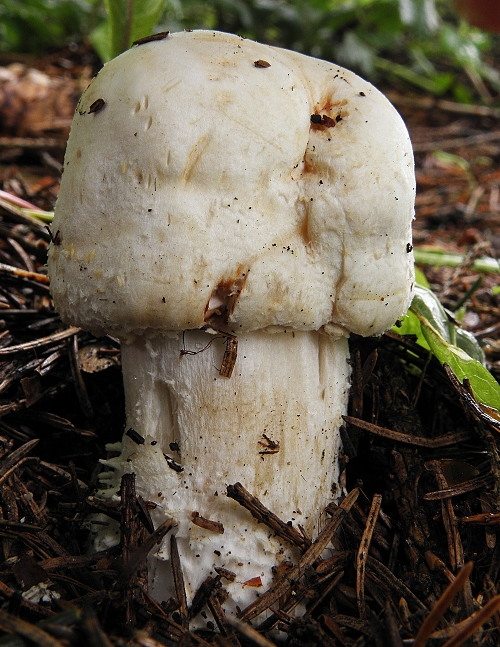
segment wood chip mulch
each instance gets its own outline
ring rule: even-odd
[[[171,527],[152,528],[148,505],[135,494],[133,477],[124,478],[120,502],[101,501],[96,495],[100,458],[106,458],[106,444],[120,440],[124,423],[118,344],[111,338],[96,339],[84,331],[63,325],[53,310],[44,265],[50,236],[46,226],[0,206],[0,632],[0,647],[39,645],[46,647],[147,647],[172,646],[271,647],[282,643],[293,647],[407,647],[476,645],[494,647],[500,643],[500,596],[497,585],[500,566],[500,421],[474,401],[468,388],[409,339],[389,333],[377,339],[351,339],[353,375],[349,412],[343,430],[344,454],[342,459],[345,497],[327,507],[328,522],[314,543],[273,515],[239,484],[233,484],[227,493],[300,550],[300,559],[236,619],[223,614],[223,576],[206,579],[189,608],[179,585],[177,598],[158,603],[147,594],[146,555]],[[430,102],[410,107],[400,96],[400,107],[407,118],[415,144],[419,188],[414,242],[466,254],[459,268],[424,268],[435,290],[447,306],[453,309],[467,293],[465,324],[483,344],[490,370],[500,375],[500,303],[491,291],[499,276],[473,273],[470,262],[478,255],[494,255],[500,243],[498,162],[500,143],[494,110],[474,114],[454,112]],[[60,157],[57,147],[24,148],[17,139],[9,144],[0,140],[0,179],[5,189],[48,209],[57,195]],[[121,544],[98,553],[90,551],[89,518],[121,522]],[[172,557],[180,583],[182,567],[172,539]],[[189,630],[192,618],[206,618],[205,630]],[[436,156],[435,150],[446,150],[457,157]],[[297,618],[293,610],[298,604],[303,610]]]

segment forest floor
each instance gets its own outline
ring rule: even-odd
[[[351,339],[353,383],[344,437],[343,475],[346,495],[342,503],[329,505],[330,519],[336,519],[327,552],[299,549],[297,563],[281,578],[279,591],[261,592],[268,617],[247,622],[250,614],[227,618],[222,609],[224,579],[220,574],[206,581],[195,606],[185,609],[175,598],[160,604],[147,595],[146,555],[158,538],[151,526],[147,504],[135,495],[132,479],[124,482],[120,502],[101,501],[96,495],[99,459],[106,456],[105,444],[120,439],[124,424],[118,345],[113,338],[100,339],[63,325],[52,308],[44,262],[51,234],[44,223],[29,217],[3,196],[0,201],[0,627],[0,646],[94,647],[184,645],[332,647],[462,645],[472,636],[470,644],[494,647],[500,643],[500,599],[497,582],[500,565],[500,501],[499,420],[480,407],[463,384],[411,340],[390,333],[376,339]],[[499,274],[476,272],[473,261],[484,256],[496,258],[500,243],[500,109],[486,106],[463,106],[391,87],[387,92],[405,118],[414,144],[418,188],[414,232],[414,247],[463,255],[456,267],[421,266],[434,292],[452,313],[463,307],[462,325],[480,340],[491,372],[500,376],[500,296],[494,294]],[[76,100],[95,70],[96,60],[85,51],[57,54],[38,63],[38,73],[29,71],[34,61],[0,68],[0,186],[3,191],[50,211],[57,197],[64,146]],[[121,522],[121,544],[97,554],[89,551],[88,519],[95,513]],[[206,630],[194,632],[188,627],[194,616],[204,619]],[[292,606],[299,601],[305,610],[296,618]]]

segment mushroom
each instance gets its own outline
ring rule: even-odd
[[[222,573],[233,604],[244,606],[270,583],[276,566],[293,556],[293,549],[226,494],[227,486],[239,482],[275,514],[313,539],[322,527],[324,506],[342,494],[339,479],[340,426],[346,410],[350,376],[348,334],[380,335],[405,312],[410,302],[413,271],[411,236],[415,187],[412,150],[405,124],[386,98],[369,83],[334,64],[217,31],[192,31],[145,39],[104,66],[78,103],[69,140],[53,225],[58,234],[48,253],[54,303],[63,320],[99,335],[109,334],[121,339],[127,427],[119,453],[108,460],[107,484],[114,493],[123,474],[135,472],[138,492],[154,504],[155,523],[172,516],[189,599],[208,574]],[[159,600],[173,595],[169,544],[165,541],[150,559],[150,588]]]

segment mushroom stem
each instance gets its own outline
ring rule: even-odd
[[[128,425],[146,441],[138,444],[136,434],[125,435],[121,456],[107,461],[118,473],[136,472],[138,493],[156,504],[155,520],[159,523],[168,515],[177,521],[176,534],[188,595],[190,599],[202,581],[219,566],[235,573],[234,583],[223,581],[233,602],[243,607],[254,599],[256,590],[247,583],[269,585],[273,568],[290,555],[290,547],[282,544],[265,525],[257,523],[248,512],[226,496],[226,486],[238,481],[281,519],[303,527],[313,538],[321,528],[320,510],[338,493],[339,426],[346,411],[349,375],[347,338],[334,339],[319,331],[253,332],[240,335],[237,359],[231,379],[218,374],[227,342],[223,337],[196,330],[170,337],[142,338],[121,347]],[[171,553],[165,541],[150,562],[151,592],[161,600],[173,594],[173,579],[164,575]]]

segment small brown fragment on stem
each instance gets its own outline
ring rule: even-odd
[[[262,461],[264,455],[275,454],[279,452],[280,448],[280,442],[273,440],[263,433],[261,438],[264,440],[259,440],[258,444],[264,448],[258,452],[262,457]]]
[[[193,511],[191,515],[193,524],[199,527],[218,534],[224,534],[224,527],[222,523],[204,518],[197,511]]]
[[[305,538],[299,531],[286,523],[262,504],[259,500],[244,488],[241,483],[236,483],[227,487],[227,496],[233,499],[249,511],[256,520],[265,524],[283,539],[297,546],[302,550],[307,549],[310,545],[310,541]]]
[[[237,337],[232,335],[227,334],[225,337],[225,348],[223,357],[219,372],[222,377],[231,378],[237,358],[238,342]]]

